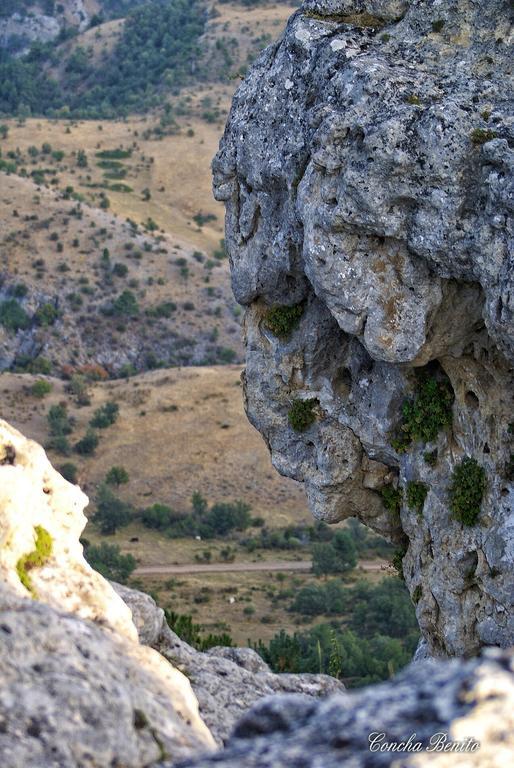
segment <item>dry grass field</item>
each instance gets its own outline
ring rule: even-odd
[[[31,394],[30,387],[36,377],[6,373],[0,374],[1,414],[27,435],[45,444],[49,436],[46,416],[51,405],[66,401],[69,413],[77,420],[70,443],[82,437],[93,412],[108,400],[116,402],[120,407],[119,418],[113,426],[99,432],[101,440],[94,456],[85,458],[74,454],[70,460],[78,465],[80,486],[92,497],[110,466],[123,465],[130,474],[130,483],[120,488],[120,494],[139,508],[158,502],[167,504],[179,511],[189,511],[191,494],[198,489],[210,502],[242,500],[251,505],[253,513],[276,527],[310,519],[301,485],[282,477],[272,468],[267,449],[261,437],[249,424],[243,410],[239,366],[200,367],[189,367],[150,372],[129,379],[95,383],[90,388],[91,406],[79,407],[65,390],[65,382],[52,379],[53,391],[41,401]],[[50,451],[52,462],[58,465],[69,460]],[[142,563],[160,562],[149,556]]]

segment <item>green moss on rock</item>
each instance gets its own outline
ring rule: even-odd
[[[42,567],[47,561],[52,554],[53,544],[52,538],[49,532],[43,526],[35,526],[34,530],[36,535],[35,548],[33,551],[20,557],[16,565],[16,570],[19,578],[24,587],[35,597],[35,592],[29,574],[30,570],[36,567]]]
[[[473,144],[477,146],[480,146],[492,140],[498,136],[495,131],[488,129],[476,128],[471,132],[470,137]]]

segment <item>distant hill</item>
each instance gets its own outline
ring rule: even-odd
[[[157,107],[166,95],[176,94],[186,85],[224,80],[244,72],[249,61],[271,40],[271,36],[263,38],[249,27],[244,32],[252,45],[244,44],[236,37],[223,34],[221,29],[214,37],[210,33],[223,7],[201,0],[70,0],[66,3],[55,3],[51,0],[15,2],[2,7],[0,22],[0,115],[65,117],[109,119]],[[265,1],[245,0],[244,7],[266,6]]]

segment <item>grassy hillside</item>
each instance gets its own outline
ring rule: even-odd
[[[108,12],[92,17],[89,30],[81,32],[75,27],[63,26],[57,39],[44,43],[35,42],[25,56],[14,56],[7,48],[0,52],[0,114],[67,116],[94,118],[111,118],[158,107],[165,98],[176,97],[184,86],[225,81],[240,74],[266,44],[275,36],[266,28],[285,15],[284,9],[258,4],[261,30],[247,23],[236,30],[231,30],[231,21],[225,18],[220,29],[220,19],[234,13],[234,6],[215,6],[202,0],[147,0],[129,9],[119,23],[110,20],[123,10],[116,11],[106,2]]]

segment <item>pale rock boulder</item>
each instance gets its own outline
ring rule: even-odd
[[[132,640],[138,639],[129,609],[106,580],[89,566],[84,557],[79,538],[87,522],[83,511],[89,500],[79,487],[69,483],[50,464],[42,447],[26,438],[4,421],[0,421],[0,579],[7,584],[18,594],[26,597],[29,593],[20,581],[16,568],[19,559],[35,550],[36,527],[40,526],[50,534],[53,552],[43,567],[31,570],[29,576],[35,597],[59,610],[71,612],[82,618],[108,625],[120,634]]]
[[[91,768],[120,765],[130,768],[143,768],[164,757],[173,761],[213,748],[214,740],[198,713],[198,703],[187,678],[156,651],[140,644],[130,610],[109,583],[85,563],[79,538],[86,521],[83,511],[88,499],[80,490],[63,479],[51,466],[42,448],[2,421],[0,425],[0,749],[2,768]],[[21,584],[17,567],[21,558],[34,551],[38,528],[51,536],[52,550],[46,562],[28,571],[30,591]]]

